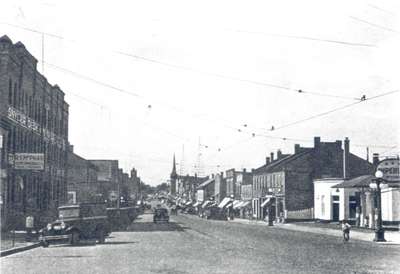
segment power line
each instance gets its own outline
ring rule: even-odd
[[[259,81],[247,79],[243,79],[238,77],[230,76],[212,72],[205,71],[190,67],[186,66],[178,65],[166,62],[161,61],[151,58],[145,57],[135,54],[112,50],[113,53],[132,58],[140,60],[173,68],[181,70],[189,71],[207,75],[219,78],[231,80],[250,84],[254,85],[274,88],[289,91],[300,94],[306,94],[318,96],[336,98],[352,100],[359,100],[359,98],[350,97],[346,96],[337,96],[339,95],[321,93],[309,91],[301,89],[297,89],[281,85]],[[5,23],[0,23],[10,26],[23,29],[27,31],[31,31],[37,33],[47,35],[54,38],[63,39],[66,41],[77,43],[79,43],[73,40],[66,40],[64,37],[28,28],[22,27],[17,25]],[[309,38],[309,39],[319,41],[315,38]],[[302,39],[307,39],[307,37],[303,37]],[[280,36],[285,37],[285,34]],[[302,38],[299,35],[298,39]],[[323,39],[318,40],[325,41]],[[293,36],[293,38],[297,36]]]
[[[372,44],[360,43],[352,42],[336,40],[328,39],[324,39],[305,36],[289,35],[278,34],[272,33],[259,32],[255,31],[239,30],[231,30],[231,31],[240,33],[255,34],[284,38],[300,40],[306,40],[320,42],[337,44],[350,46],[369,47],[375,47],[377,46]]]
[[[273,129],[276,130],[286,128],[295,125],[311,120],[330,114],[337,111],[352,107],[361,103],[381,97],[393,94],[399,92],[400,90],[395,90],[389,92],[378,95],[368,98],[366,98],[360,101],[349,104],[336,108],[332,109],[328,111],[317,114],[304,119],[303,119],[293,122],[277,127]]]
[[[142,97],[140,94],[134,93],[130,91],[99,81],[93,78],[58,66],[47,63],[45,64],[49,66],[71,74],[78,77],[117,91],[122,92],[129,95],[133,95],[136,97]],[[347,108],[360,103],[367,100],[375,99],[379,97],[385,96],[399,91],[396,90],[394,91],[382,94],[360,101],[350,104],[322,113],[312,116],[302,120],[298,121],[279,127],[275,128],[275,130],[279,129],[310,120],[318,117],[323,116],[342,109]],[[286,141],[290,141],[309,142],[305,139],[299,139],[293,138],[268,135],[254,132],[242,129],[238,129],[238,127],[231,126],[223,123],[223,126],[230,129],[238,132],[247,133],[252,135],[252,137],[262,137],[272,139],[278,139]],[[188,141],[189,139],[182,137],[168,131],[168,134],[182,139],[183,140]],[[74,94],[74,95],[98,105],[98,104],[88,99],[78,95]],[[154,128],[167,132],[167,130],[158,127],[152,126]],[[200,119],[200,115],[192,114],[193,117]],[[208,121],[215,122],[215,119],[205,119]],[[174,107],[172,109],[176,111],[180,111]],[[208,145],[203,145],[207,148],[211,147]],[[222,149],[218,148],[219,152]],[[374,147],[373,144],[369,146]]]
[[[388,31],[393,32],[398,34],[399,32],[399,31],[383,26],[367,21],[353,16],[350,16],[351,19],[358,21],[371,26],[382,29]]]

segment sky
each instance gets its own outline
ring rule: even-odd
[[[256,168],[264,164],[266,157],[280,149],[285,153],[293,153],[295,143],[311,147],[315,135],[328,142],[350,138],[350,152],[366,159],[366,146],[373,153],[390,156],[399,154],[399,126],[400,78],[398,73],[400,61],[400,3],[394,0],[346,1],[253,1],[233,0],[227,1],[160,0],[138,1],[53,1],[3,0],[1,4],[0,35],[7,34],[14,42],[21,41],[38,60],[38,70],[43,73],[51,84],[58,84],[65,93],[70,108],[69,127],[69,140],[77,154],[87,159],[117,159],[126,173],[134,166],[144,182],[154,185],[167,181],[172,168],[172,157],[176,156],[178,173],[207,175],[229,169]],[[359,101],[364,94],[367,100]]]

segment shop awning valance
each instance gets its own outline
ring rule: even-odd
[[[220,208],[224,208],[231,200],[230,198],[226,197],[225,197],[218,206]]]
[[[202,204],[202,208],[204,208],[211,204],[212,202],[213,201],[208,200],[206,201]]]
[[[273,201],[274,198],[269,198],[265,200],[261,205],[261,207],[266,207],[271,205]]]

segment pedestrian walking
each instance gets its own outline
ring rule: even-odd
[[[342,222],[343,241],[346,242],[348,242],[350,238],[350,233],[351,225],[346,222],[348,221],[344,220]]]

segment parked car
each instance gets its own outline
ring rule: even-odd
[[[222,209],[217,206],[213,206],[211,207],[207,207],[204,211],[204,213],[203,213],[206,218],[207,219],[224,220],[228,220],[226,212]]]
[[[154,223],[163,222],[169,222],[169,218],[168,209],[159,207],[154,210],[153,221]]]
[[[43,247],[47,247],[50,243],[63,241],[72,244],[78,244],[81,239],[97,239],[99,243],[105,243],[105,237],[111,233],[110,225],[108,219],[105,204],[91,203],[84,203],[58,207],[58,219],[51,223],[50,223],[44,228],[39,231],[39,240]]]

